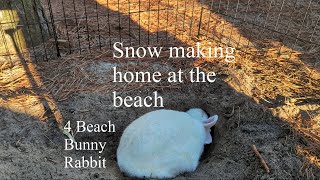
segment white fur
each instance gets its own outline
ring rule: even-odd
[[[187,112],[182,112],[170,110],[159,110],[150,112],[133,121],[125,130],[121,138],[119,146],[117,150],[117,159],[120,170],[131,176],[143,178],[171,178],[182,172],[191,172],[195,170],[198,164],[199,159],[202,153],[206,139],[206,129],[203,124],[202,121],[208,118],[204,111],[200,109],[194,109]]]
[[[198,108],[193,108],[185,112],[187,113],[194,118],[202,121],[206,120],[208,117],[208,116],[202,109]]]

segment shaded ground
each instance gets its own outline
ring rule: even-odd
[[[301,156],[297,154],[299,148],[307,147],[308,141],[302,136],[298,134],[286,123],[273,116],[270,111],[257,104],[251,99],[231,88],[219,78],[215,83],[182,84],[175,88],[142,88],[138,90],[124,91],[124,95],[150,94],[154,90],[158,90],[160,95],[164,97],[165,107],[183,111],[191,107],[202,107],[210,114],[218,114],[221,118],[215,130],[215,144],[207,147],[200,164],[194,173],[188,173],[178,176],[177,179],[244,178],[315,178],[320,177],[319,168],[310,164]],[[143,114],[154,109],[151,108],[113,108],[111,92],[105,91],[89,92],[80,93],[58,103],[66,122],[70,120],[73,127],[76,120],[83,120],[88,123],[105,123],[110,119],[116,126],[116,133],[87,133],[83,134],[79,133],[75,135],[76,141],[107,141],[107,148],[100,156],[107,158],[107,169],[64,169],[64,156],[70,156],[76,158],[93,156],[98,157],[96,152],[75,151],[69,152],[63,150],[64,137],[50,117],[46,123],[19,113],[15,113],[9,110],[1,109],[1,148],[1,168],[0,179],[22,179],[27,177],[33,179],[45,178],[62,179],[102,179],[120,179],[124,178],[117,167],[115,154],[122,131],[132,121]],[[251,149],[252,143],[256,145],[270,167],[271,173],[267,175]],[[105,76],[94,76],[97,72],[92,70],[102,66],[106,62],[98,62],[90,65],[86,72],[92,77],[100,78],[109,75],[110,67],[100,71]],[[234,113],[231,112],[234,107]],[[101,80],[102,84],[106,83]]]
[[[11,69],[1,64],[0,117],[0,179],[125,179],[117,167],[115,154],[122,131],[131,121],[154,108],[116,108],[112,106],[111,92],[116,90],[123,95],[148,95],[157,90],[164,99],[166,108],[184,111],[191,107],[202,107],[210,114],[218,114],[221,118],[214,132],[215,144],[208,146],[196,171],[178,176],[176,179],[210,179],[214,178],[231,179],[252,179],[287,178],[316,179],[320,178],[319,155],[319,114],[319,75],[316,64],[318,51],[313,51],[307,55],[306,51],[287,42],[283,43],[276,42],[274,37],[261,35],[254,38],[247,35],[257,30],[244,33],[245,29],[238,28],[239,22],[225,20],[212,12],[210,27],[206,32],[206,25],[202,27],[202,33],[214,34],[212,39],[186,37],[197,34],[197,25],[201,8],[197,4],[194,13],[181,9],[177,14],[169,13],[169,21],[166,21],[167,11],[159,15],[164,21],[157,23],[157,11],[150,14],[141,12],[141,19],[150,17],[151,25],[146,21],[137,22],[138,14],[126,14],[127,6],[120,6],[121,21],[125,26],[119,27],[117,8],[116,2],[107,6],[99,1],[98,10],[106,14],[111,13],[113,19],[109,27],[107,16],[101,17],[100,32],[97,27],[96,18],[91,18],[87,23],[84,17],[82,1],[77,3],[78,15],[82,17],[78,22],[71,18],[64,22],[62,10],[57,0],[54,14],[63,21],[56,22],[60,40],[66,40],[69,32],[72,49],[81,45],[85,49],[89,47],[88,38],[92,45],[99,45],[97,40],[100,34],[104,45],[120,40],[120,35],[126,43],[137,45],[138,40],[156,42],[158,38],[165,40],[169,34],[169,40],[177,45],[193,46],[196,41],[206,42],[214,39],[212,46],[217,46],[227,42],[230,36],[232,40],[241,38],[238,43],[239,48],[247,48],[250,53],[246,54],[240,51],[236,54],[238,61],[230,64],[206,59],[188,60],[159,58],[138,62],[134,59],[130,61],[111,59],[111,51],[103,49],[98,52],[92,50],[79,55],[75,49],[74,54],[68,55],[68,40],[60,44],[64,58],[46,62],[30,63],[33,68],[25,74],[26,66],[23,68],[18,65]],[[73,152],[64,151],[64,136],[58,128],[53,115],[45,112],[54,111],[59,110],[63,116],[65,122],[71,121],[72,125],[78,120],[94,123],[105,123],[110,119],[116,126],[116,133],[95,134],[90,133],[74,135],[77,141],[107,141],[107,149],[100,155],[107,159],[108,169],[64,169],[64,156],[80,157],[99,156],[96,152]],[[117,65],[122,71],[136,70],[169,72],[181,69],[188,71],[196,65],[207,71],[215,71],[218,75],[218,79],[215,83],[153,84],[141,84],[137,83],[123,84],[115,84],[111,82],[112,74],[110,67]],[[271,169],[269,175],[264,171],[251,149],[251,144],[255,144]],[[87,13],[95,15],[96,3],[87,3]],[[70,12],[66,16],[73,16],[71,4],[65,4]],[[137,0],[131,4],[132,11],[137,10]],[[191,32],[183,31],[183,25],[188,29],[192,21]],[[208,20],[209,11],[205,11],[204,22]],[[30,72],[34,81],[41,81],[38,83],[30,83]],[[178,28],[171,24],[178,18]],[[151,3],[152,9],[157,9],[157,3]],[[143,4],[142,10],[148,10],[148,4]],[[294,52],[291,58],[286,57],[289,51]],[[278,54],[279,46],[286,53]],[[55,103],[57,108],[47,107]],[[43,101],[56,101],[53,103],[43,103]],[[233,0],[229,7],[236,6]],[[192,6],[192,1],[188,1],[188,7]],[[168,4],[174,8],[175,2]],[[81,34],[80,45],[77,38]],[[255,9],[267,6],[262,4]],[[265,53],[259,53],[265,47]],[[126,25],[131,22],[131,29]],[[178,7],[184,7],[182,2]],[[221,7],[226,8],[225,2]],[[48,94],[53,97],[47,99]],[[167,5],[161,2],[161,6]]]

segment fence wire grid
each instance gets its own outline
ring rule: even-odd
[[[10,36],[22,36],[27,42],[27,48],[23,48],[21,44],[16,43],[16,49],[21,49],[23,56],[27,54],[36,60],[47,60],[73,53],[84,53],[93,50],[111,49],[114,42],[122,42],[128,46],[157,45],[166,46],[179,43],[183,45],[188,39],[199,38],[214,41],[246,51],[250,48],[255,48],[259,53],[263,52],[268,45],[275,42],[279,43],[277,51],[281,55],[281,47],[288,46],[304,53],[319,51],[320,43],[320,2],[313,0],[266,0],[204,0],[200,1],[190,0],[105,0],[40,0],[33,0],[29,1],[19,0],[15,1],[8,1],[5,5],[1,4],[0,11],[1,18],[0,22],[1,56],[9,59],[14,52],[10,47],[9,38],[13,28],[14,31],[21,30],[22,34],[16,34]],[[2,18],[6,15],[11,18]],[[291,52],[286,52],[289,56]]]

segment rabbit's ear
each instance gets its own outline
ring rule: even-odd
[[[205,144],[209,144],[212,143],[212,137],[210,133],[212,131],[210,129],[206,129],[206,135]]]
[[[215,125],[218,120],[218,115],[215,115],[211,117],[204,121],[203,124],[206,129],[210,129],[211,127]]]

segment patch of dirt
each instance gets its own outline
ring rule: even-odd
[[[116,151],[121,135],[126,126],[140,116],[157,108],[115,108],[112,104],[112,91],[117,91],[123,96],[146,96],[157,90],[164,99],[165,108],[184,111],[192,107],[201,107],[211,115],[218,114],[220,119],[213,132],[214,143],[207,146],[196,171],[179,175],[174,179],[320,179],[319,145],[320,141],[319,84],[320,80],[317,65],[318,47],[311,48],[307,45],[302,50],[294,38],[278,38],[279,34],[244,23],[240,20],[247,17],[247,9],[249,22],[265,24],[263,19],[271,17],[267,27],[277,22],[281,2],[270,1],[271,5],[276,6],[268,17],[267,9],[270,5],[263,2],[242,4],[239,8],[238,20],[231,20],[215,13],[197,3],[194,11],[189,10],[194,1],[178,1],[179,10],[175,1],[158,3],[152,2],[151,7],[145,2],[140,8],[139,1],[132,2],[130,6],[118,6],[115,2],[108,4],[104,1],[89,2],[84,5],[84,1],[65,1],[66,16],[59,1],[53,2],[53,16],[57,19],[56,24],[57,34],[60,41],[59,45],[63,58],[47,62],[29,63],[29,66],[17,66],[7,71],[0,67],[0,179],[132,179],[123,175],[117,166]],[[127,60],[110,58],[111,51],[107,48],[114,42],[123,40],[127,44],[133,45],[162,43],[166,44],[173,43],[177,46],[194,46],[196,41],[206,42],[213,40],[212,46],[220,46],[225,43],[246,51],[248,55],[240,50],[236,53],[237,62],[228,64],[206,59],[199,59],[195,62],[178,59],[146,59],[137,63]],[[181,70],[186,71],[198,65],[205,71],[215,71],[219,77],[215,83],[154,84],[124,83],[112,84],[112,69],[113,65],[123,71],[159,71],[164,72]],[[79,133],[74,135],[77,141],[107,141],[106,150],[100,154],[95,151],[64,151],[64,136],[54,119],[61,113],[65,124],[70,120],[72,128],[79,119],[89,123],[106,123],[110,120],[116,127],[116,133]],[[295,37],[300,27],[299,22],[303,20],[308,3],[304,3],[303,8],[292,14],[293,5],[291,1],[285,9],[278,30],[282,32],[290,27],[289,35]],[[107,169],[76,169],[64,168],[65,156],[70,156],[76,159],[93,156],[106,158]],[[238,6],[236,1],[214,4],[222,13],[228,9],[234,15]],[[254,143],[270,168],[270,173],[266,173],[251,148]],[[317,28],[316,13],[312,13],[305,21]],[[178,10],[174,11],[161,10],[157,16],[157,11],[147,12],[168,6]],[[310,29],[301,31],[301,37],[309,39]],[[209,22],[199,27],[200,10],[204,11],[202,22]],[[99,46],[106,46],[98,54],[92,49]],[[312,2],[313,12],[317,12],[319,6]],[[319,36],[318,31],[314,31],[314,39]],[[77,47],[82,51],[83,55],[78,55]],[[194,38],[200,32],[204,37]],[[294,19],[291,26],[285,25]],[[100,16],[97,24],[97,11]],[[86,21],[85,14],[91,17]],[[137,13],[140,9],[145,12]],[[73,54],[67,55],[70,50]],[[91,48],[91,52],[86,51]]]
[[[211,179],[215,178],[230,179],[236,178],[243,179],[248,178],[252,179],[257,178],[261,179],[278,178],[315,178],[320,177],[319,168],[310,164],[306,164],[305,158],[297,154],[297,148],[307,142],[304,137],[296,133],[290,126],[273,115],[271,111],[258,104],[252,99],[236,91],[219,78],[213,83],[191,83],[179,84],[178,88],[163,88],[146,86],[136,90],[124,90],[121,96],[149,95],[156,90],[164,99],[165,108],[184,111],[192,107],[201,107],[211,115],[218,114],[220,119],[214,130],[214,144],[207,145],[204,152],[199,165],[195,172],[179,175],[174,179]],[[106,123],[110,120],[116,127],[116,133],[79,133],[75,135],[76,141],[103,141],[107,142],[104,152],[100,154],[95,151],[64,151],[64,137],[51,116],[47,121],[42,122],[35,118],[3,108],[0,109],[1,118],[0,143],[1,164],[0,179],[115,179],[131,179],[122,174],[117,167],[116,150],[122,133],[126,126],[143,114],[156,109],[157,108],[131,108],[121,107],[116,109],[113,105],[112,94],[108,91],[93,92],[84,92],[78,93],[58,103],[58,107],[63,115],[65,123],[70,121],[73,128],[77,120],[82,120],[88,123]],[[100,156],[106,159],[107,168],[83,169],[68,169],[64,168],[65,161],[64,156],[70,156],[78,160],[83,156],[87,158]],[[255,144],[272,171],[268,175],[251,149],[251,144]],[[102,71],[108,75],[109,64],[96,63],[102,67],[90,64],[89,68],[84,68],[88,74]]]

